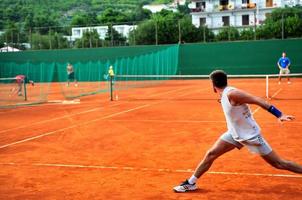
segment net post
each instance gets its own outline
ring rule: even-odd
[[[113,76],[109,75],[110,77],[110,100],[113,101]]]
[[[270,76],[266,75],[266,97],[268,100],[269,96],[269,77]]]
[[[24,100],[27,101],[27,93],[26,86],[26,82],[27,81],[23,80],[24,94]]]

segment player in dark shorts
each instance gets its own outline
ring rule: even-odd
[[[67,69],[67,80],[68,78],[67,86],[69,86],[70,81],[74,81],[76,87],[78,86],[77,84],[77,80],[75,78],[73,66],[69,63],[68,62]]]

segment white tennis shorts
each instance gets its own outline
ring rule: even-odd
[[[239,149],[240,149],[244,146],[245,146],[253,153],[255,153],[263,156],[268,154],[272,152],[272,149],[266,140],[260,134],[248,140],[244,141],[236,141],[232,136],[230,132],[229,131],[225,133],[219,138],[226,142],[230,143],[237,147]]]
[[[290,72],[290,70],[288,69],[280,69],[280,74],[289,74]]]

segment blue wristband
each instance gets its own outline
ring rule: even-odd
[[[282,112],[280,111],[275,107],[274,106],[270,106],[268,110],[268,112],[272,113],[272,114],[278,118],[280,118],[282,116]]]

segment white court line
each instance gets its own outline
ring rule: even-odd
[[[174,120],[156,119],[145,120],[135,119],[130,120],[126,119],[108,119],[110,120],[105,120],[103,121],[118,122],[138,122],[155,123],[226,123],[226,121],[224,120],[218,121],[220,120]],[[269,124],[276,124],[276,122],[268,121],[261,121],[262,123]],[[289,123],[294,124],[302,124],[302,121],[292,121]]]
[[[275,92],[270,99],[271,99],[277,95],[282,89],[281,88]],[[254,114],[257,112],[258,112],[258,110],[262,107],[259,106],[251,113]]]
[[[19,129],[28,127],[45,123],[49,122],[66,118],[68,118],[82,114],[83,114],[96,111],[102,109],[103,109],[103,107],[99,107],[97,108],[91,109],[76,113],[62,116],[60,117],[50,119],[41,121],[35,123],[31,123],[24,125],[16,127],[3,130],[0,131],[0,135],[2,133],[8,132],[13,130],[17,130]],[[150,97],[157,96],[165,94],[168,94],[177,91],[183,90],[187,90],[189,88],[187,87],[185,88],[177,89],[163,92],[147,96]],[[122,102],[124,103],[118,103],[113,105],[107,106],[110,107],[114,107],[118,105],[124,104],[127,102]],[[57,105],[55,104],[49,104],[52,105]]]
[[[0,145],[0,149],[4,148],[18,144],[22,143],[36,139],[46,136],[51,135],[55,133],[59,132],[73,128],[77,127],[82,126],[93,123],[100,120],[106,119],[122,114],[130,112],[134,110],[137,110],[146,107],[150,106],[149,104],[145,104],[145,105],[135,107],[135,108],[130,109],[119,112],[112,114],[99,118],[87,122],[81,123],[79,123],[74,125],[59,129],[55,130],[56,131],[47,132],[43,134],[36,136],[28,138],[18,141],[1,146]]]
[[[36,136],[28,138],[18,141],[0,146],[0,149],[5,148],[11,146],[29,141],[53,134],[59,132],[73,128],[80,126],[86,125],[94,122],[97,121],[110,118],[118,115],[133,111],[134,110],[135,110],[150,106],[152,104],[144,104],[146,105],[135,107],[135,108],[120,112],[116,113],[103,117],[99,118],[83,123],[81,123],[63,128],[55,130],[56,131],[47,132],[43,134]],[[168,93],[170,93],[174,91],[178,91],[187,89],[189,88],[184,88],[180,89],[177,89],[172,91],[168,91]],[[154,103],[153,105],[160,103],[161,102],[156,102],[158,103]],[[95,109],[99,109],[101,108],[97,108]],[[65,116],[68,117],[70,116]],[[165,93],[167,93],[166,91]],[[84,112],[86,112],[85,110]]]
[[[124,166],[120,167],[116,166],[91,165],[68,164],[50,163],[39,163],[25,164],[21,164],[10,162],[8,163],[0,163],[0,165],[5,166],[17,166],[22,167],[27,166],[48,167],[69,168],[93,169],[112,170],[129,171],[140,172],[138,171],[158,172],[162,172],[183,173],[192,173],[195,171],[191,169],[179,169],[157,168],[144,168],[128,167]],[[273,177],[294,178],[302,178],[302,175],[288,174],[275,174],[255,173],[233,172],[211,171],[210,171],[206,173],[208,174],[219,175],[228,175],[249,176],[256,176]]]

